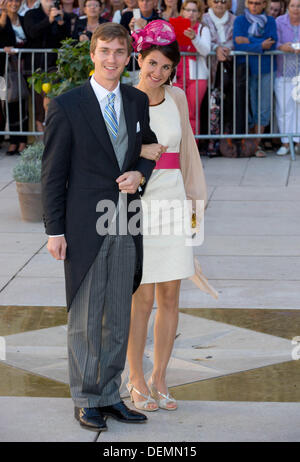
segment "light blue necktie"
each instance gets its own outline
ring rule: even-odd
[[[117,115],[114,106],[114,101],[116,96],[114,93],[110,93],[107,95],[108,99],[108,103],[105,107],[104,116],[107,126],[110,132],[114,139],[116,139],[118,135],[118,124]]]

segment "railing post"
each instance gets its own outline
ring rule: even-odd
[[[21,50],[18,54],[18,91],[19,109],[19,118],[20,130],[22,133],[23,129],[23,117],[22,104],[21,85]]]
[[[259,53],[258,58],[258,132],[260,135],[261,131],[261,84],[262,80],[261,69],[261,56]]]
[[[195,130],[195,134],[197,135],[199,134],[200,136],[199,123],[199,90],[198,85],[199,87],[198,74],[198,66],[199,54],[198,56],[197,54],[195,64],[196,62],[196,107]]]
[[[249,112],[249,56],[247,53],[246,60],[246,95],[246,99],[245,112],[246,110],[245,119],[245,133],[248,134]]]
[[[208,81],[208,133],[210,136],[211,132],[211,72],[209,72]],[[211,57],[209,54],[209,69],[211,69]]]
[[[5,77],[6,85],[5,104],[6,112],[7,126],[9,132],[10,130],[10,124],[8,99],[8,83],[7,85],[8,79],[8,71],[9,57],[8,53],[6,53],[5,60]]]
[[[290,151],[292,160],[294,161],[296,160],[295,157],[295,153],[293,139],[293,134],[291,135],[289,135],[289,139]]]
[[[271,75],[270,94],[270,133],[274,132],[273,131],[273,117],[274,117],[273,113],[274,101],[273,102],[274,95],[274,56],[272,53],[271,58]]]
[[[220,68],[221,76],[221,115],[220,113],[221,118],[221,122],[220,133],[223,134],[224,128],[224,74],[224,64],[225,63],[221,62],[221,70]]]
[[[32,131],[34,132],[36,129],[35,110],[35,96],[34,83],[32,86],[32,124]],[[31,61],[31,77],[34,72],[34,60],[35,54],[33,51]]]
[[[233,58],[233,79],[234,83],[233,102],[233,134],[236,134],[236,86],[237,88],[236,81],[236,55],[234,55]]]

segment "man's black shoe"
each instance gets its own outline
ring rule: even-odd
[[[106,431],[107,427],[106,423],[98,408],[81,408],[75,407],[74,414],[75,418],[79,421],[81,426],[89,429],[93,431]]]
[[[121,422],[130,423],[145,423],[148,419],[144,414],[134,411],[128,408],[123,401],[113,405],[98,408],[100,412],[104,415],[112,417]]]

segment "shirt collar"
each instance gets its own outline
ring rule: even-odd
[[[113,93],[115,94],[117,98],[120,97],[120,81],[117,86],[112,92],[108,90],[102,86],[95,80],[94,76],[92,76],[90,82],[93,89],[99,101],[100,101],[106,98],[109,93]]]

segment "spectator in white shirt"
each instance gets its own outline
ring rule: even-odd
[[[197,52],[199,56],[186,57],[184,66],[184,59],[182,58],[177,68],[177,81],[176,85],[185,90],[187,97],[189,108],[189,113],[190,121],[194,134],[200,134],[200,114],[201,104],[207,88],[208,76],[209,75],[206,60],[207,55],[211,50],[211,35],[208,27],[201,22],[204,11],[204,3],[200,0],[185,0],[182,6],[180,14],[185,18],[190,19],[191,26],[183,32],[185,36],[190,39],[190,45],[180,45],[180,51],[193,53]]]
[[[40,0],[23,0],[20,8],[18,12],[19,16],[23,16],[27,13],[26,12],[32,9],[38,8],[40,5]]]

